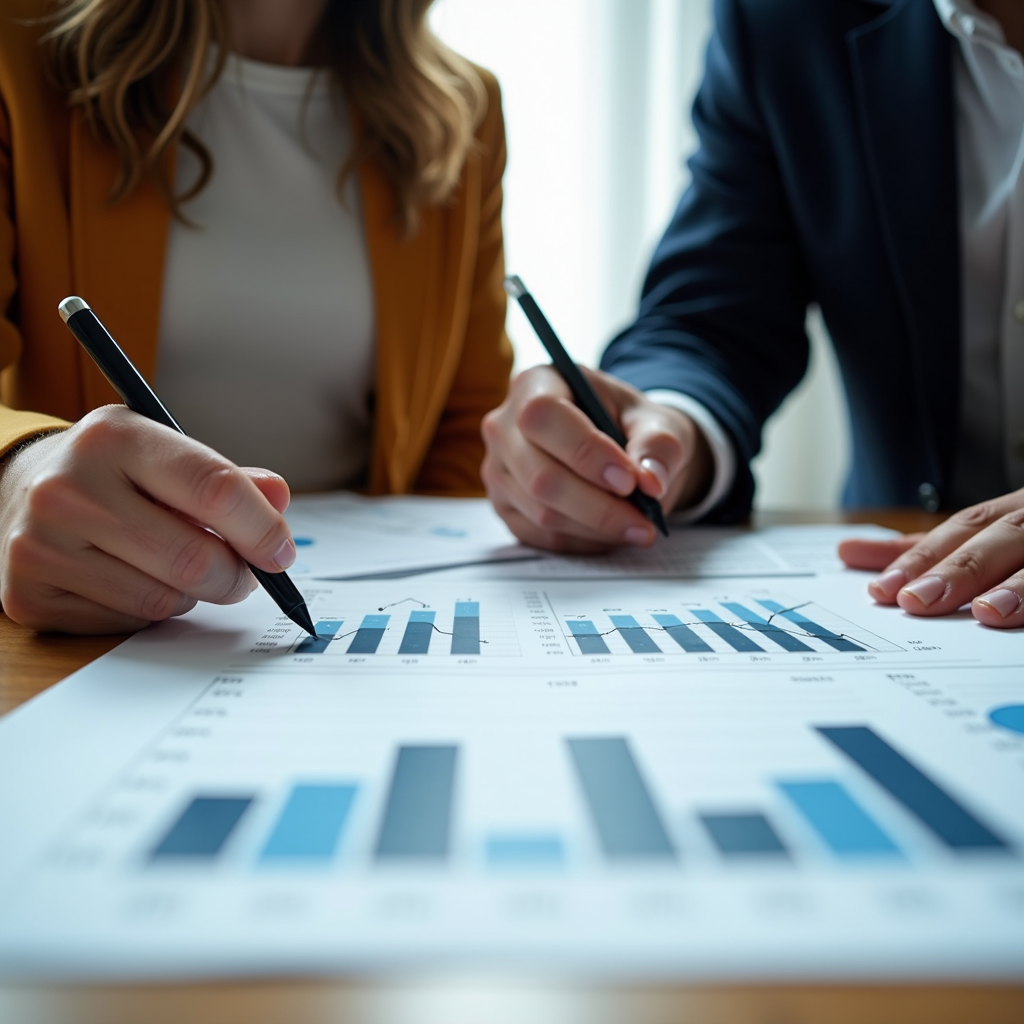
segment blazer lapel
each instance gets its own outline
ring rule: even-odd
[[[368,251],[375,296],[375,323],[377,354],[377,381],[374,448],[370,482],[371,493],[402,493],[412,486],[429,444],[458,363],[468,315],[478,227],[481,180],[479,158],[469,157],[458,192],[448,205],[425,208],[418,231],[410,239],[403,236],[397,217],[397,199],[392,184],[372,160],[362,162],[359,177]]]
[[[117,158],[111,149],[98,143],[79,113],[71,117],[69,193],[70,205],[72,280],[75,291],[90,304],[143,375],[152,382],[155,371],[164,263],[171,211],[153,183],[146,179],[124,200],[112,204],[108,197],[118,169]],[[120,400],[83,350],[78,351],[85,409]]]
[[[952,463],[958,422],[960,363],[960,250],[953,84],[952,40],[937,17],[932,0],[897,0],[884,14],[849,34],[848,42],[862,133],[888,254],[901,299],[917,367],[916,398],[931,445],[932,479],[942,487]]]

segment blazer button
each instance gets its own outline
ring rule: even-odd
[[[939,492],[933,484],[925,482],[919,485],[918,490],[918,495],[919,501],[923,509],[930,513],[938,512],[941,503]]]

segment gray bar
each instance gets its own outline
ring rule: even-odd
[[[480,655],[480,627],[479,602],[456,602],[451,648],[451,655]]]
[[[786,848],[766,817],[758,813],[744,814],[701,814],[700,819],[720,852],[727,857],[750,855],[762,855],[787,856]]]
[[[404,746],[399,748],[376,848],[376,859],[423,859],[444,860],[448,853],[452,798],[457,752],[456,746]]]
[[[209,797],[201,796],[193,799],[150,854],[152,860],[187,858],[211,860],[219,854],[242,817],[253,802],[254,797]]]
[[[568,739],[567,743],[582,787],[591,817],[605,855],[612,860],[661,859],[675,860],[676,853],[646,784],[639,771],[625,737]]]

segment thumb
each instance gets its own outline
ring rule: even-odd
[[[245,474],[251,479],[258,489],[278,513],[283,513],[287,508],[290,502],[290,489],[286,481],[279,475],[263,468],[253,467],[240,467]]]
[[[925,533],[914,533],[895,538],[878,540],[848,539],[840,542],[838,549],[839,558],[850,568],[874,571],[879,571],[884,569],[899,556],[911,548],[924,537]]]
[[[623,415],[623,425],[628,441],[626,450],[638,468],[638,485],[643,492],[659,500],[667,499],[678,490],[680,481],[693,455],[695,447],[695,427],[688,417],[674,409],[645,400]]]

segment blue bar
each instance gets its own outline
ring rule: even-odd
[[[865,650],[864,647],[836,634],[804,616],[800,609],[787,609],[778,602],[771,600],[759,600],[760,604],[776,615],[780,615],[797,625],[806,632],[823,641],[838,651],[847,652],[857,652]]]
[[[299,785],[294,788],[260,856],[263,861],[281,860],[328,861],[333,857],[357,791],[354,785]]]
[[[778,782],[779,788],[797,808],[832,851],[841,856],[883,855],[901,856],[900,850],[886,832],[867,814],[842,785],[834,781],[815,781]]]
[[[495,835],[487,838],[485,848],[486,858],[489,864],[496,867],[547,867],[560,866],[564,863],[565,855],[561,838],[556,835],[538,834],[536,835]]]
[[[787,857],[788,851],[766,817],[758,813],[744,814],[701,814],[700,819],[720,852],[727,857],[751,855],[764,855]]]
[[[764,650],[748,636],[725,622],[715,613],[701,609],[693,609],[693,614],[718,636],[738,652],[761,652]]]
[[[347,650],[347,654],[375,654],[386,629],[390,616],[388,615],[369,614],[364,616],[361,624]]]
[[[814,649],[780,627],[770,624],[764,619],[740,604],[731,602],[723,602],[723,607],[743,620],[756,630],[766,636],[779,646],[789,652],[812,652]]]
[[[603,638],[598,632],[593,622],[585,620],[568,621],[569,627],[580,648],[581,654],[609,654],[610,650]]]
[[[297,654],[323,653],[340,630],[343,624],[343,620],[320,620],[314,626],[317,635],[317,639],[307,636],[300,643],[296,649]]]
[[[610,860],[660,859],[675,860],[676,853],[646,784],[640,773],[625,737],[568,739],[568,745],[603,852]]]
[[[479,602],[456,602],[451,649],[451,655],[480,655],[480,633]]]
[[[713,648],[689,627],[683,624],[677,616],[668,614],[654,614],[653,618],[680,647],[689,653],[702,653],[713,652]]]
[[[376,847],[376,859],[413,859],[444,860],[448,853],[451,810],[457,751],[456,746],[404,746],[399,749]]]
[[[157,860],[185,858],[210,860],[217,856],[246,811],[254,801],[255,797],[195,797],[150,854],[150,859]]]
[[[954,798],[871,729],[865,726],[817,727],[817,731],[849,757],[950,848],[958,850],[989,849],[1009,850],[1010,844],[981,822]]]
[[[639,624],[633,616],[621,615],[611,615],[610,619],[613,625],[619,632],[627,644],[634,653],[661,653],[661,650],[650,636]]]
[[[411,612],[398,653],[402,655],[425,655],[429,653],[429,646],[434,630],[435,612],[419,610]]]

